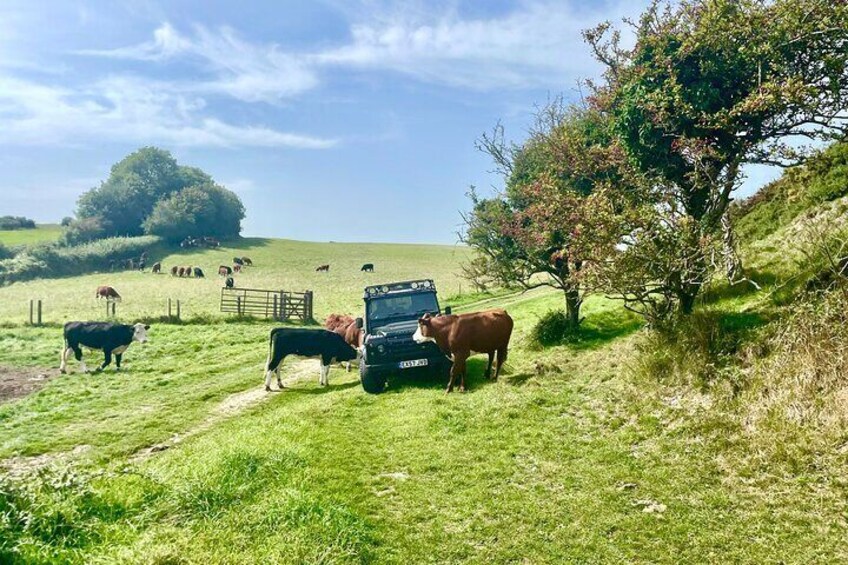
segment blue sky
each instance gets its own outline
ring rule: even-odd
[[[576,100],[578,79],[598,75],[599,69],[581,40],[580,31],[600,21],[638,16],[644,3],[631,1],[524,1],[392,3],[350,0],[302,1],[28,1],[6,0],[0,5],[0,214],[24,215],[50,223],[72,213],[78,195],[107,177],[110,165],[142,145],[168,148],[181,163],[202,167],[219,182],[238,193],[248,208],[244,234],[311,240],[455,243],[469,184],[485,193],[498,184],[487,158],[474,149],[474,140],[501,119],[511,139],[520,140],[531,121],[533,108],[557,93]],[[771,169],[751,170],[743,195],[777,174]]]

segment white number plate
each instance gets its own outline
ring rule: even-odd
[[[399,368],[402,369],[427,366],[429,361],[426,359],[420,359],[416,360],[401,361],[399,364]]]

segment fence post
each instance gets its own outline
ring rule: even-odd
[[[42,300],[38,298],[37,307],[37,322],[38,326],[42,326]]]
[[[278,319],[278,298],[276,294],[274,294],[273,297],[273,317],[275,320]]]
[[[34,325],[34,300],[30,298],[29,305],[29,321],[30,325]]]
[[[169,320],[172,316],[172,299],[170,298],[168,298],[168,303],[167,314]]]
[[[236,298],[237,304],[237,313],[240,317],[242,314],[242,305],[241,296],[237,296]]]
[[[181,310],[180,299],[176,300],[176,316],[177,320],[181,320]]]
[[[310,291],[306,291],[304,296],[305,300],[304,309],[304,315],[303,322],[310,322],[313,318],[313,293],[310,289]]]

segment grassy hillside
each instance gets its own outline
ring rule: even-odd
[[[4,230],[0,230],[0,243],[8,247],[13,247],[43,243],[47,243],[57,241],[62,235],[63,228],[56,224],[39,224],[36,229]]]
[[[387,394],[364,395],[353,375],[333,368],[330,389],[318,389],[314,361],[290,361],[284,369],[291,390],[266,395],[260,388],[266,328],[259,324],[155,327],[151,343],[129,351],[126,374],[77,375],[54,378],[40,392],[0,408],[3,431],[2,456],[31,455],[14,460],[13,470],[39,461],[38,454],[61,453],[31,490],[6,486],[17,508],[32,513],[25,527],[14,522],[5,532],[7,543],[20,543],[21,554],[81,562],[380,562],[622,562],[780,561],[831,561],[846,557],[836,524],[843,503],[837,487],[820,482],[816,468],[790,475],[778,467],[751,482],[744,437],[715,420],[705,426],[705,405],[678,399],[670,390],[625,378],[634,357],[634,335],[626,332],[615,341],[551,348],[542,355],[526,347],[527,331],[544,312],[559,305],[559,297],[547,293],[508,306],[518,323],[507,375],[495,384],[482,380],[483,358],[473,360],[470,393],[444,396],[442,382],[395,378]],[[8,361],[38,367],[55,365],[59,329],[19,329],[0,333]],[[633,326],[617,305],[593,298],[586,307],[589,320],[602,320],[606,328]],[[171,447],[162,451],[144,451],[156,444]]]
[[[44,303],[45,321],[59,323],[72,319],[97,319],[105,315],[105,306],[95,299],[95,289],[101,285],[112,285],[124,298],[118,309],[118,318],[127,321],[143,317],[157,317],[166,314],[168,298],[181,301],[182,313],[187,317],[204,315],[223,316],[218,310],[223,279],[216,274],[218,265],[231,265],[233,256],[249,256],[255,265],[234,278],[238,287],[314,291],[316,317],[320,318],[332,312],[354,313],[362,308],[362,289],[368,284],[425,277],[434,278],[442,300],[469,288],[460,278],[460,264],[467,257],[468,249],[462,246],[321,243],[249,238],[215,250],[188,250],[152,259],[161,261],[164,272],[174,265],[201,267],[207,275],[205,279],[182,279],[165,274],[132,271],[98,273],[79,277],[35,280],[0,288],[0,318],[7,323],[22,323],[27,320],[29,299],[42,299]],[[368,261],[376,265],[375,273],[361,273],[360,266]],[[329,263],[332,267],[328,273],[315,272],[316,266]]]

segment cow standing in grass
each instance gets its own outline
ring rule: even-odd
[[[355,359],[357,355],[356,351],[346,343],[341,336],[330,331],[321,329],[275,328],[270,333],[269,354],[265,369],[265,390],[269,392],[272,378],[275,374],[279,390],[283,388],[279,368],[285,357],[289,355],[296,355],[306,357],[316,357],[320,359],[321,365],[319,380],[320,386],[329,386],[329,372],[331,363],[349,361]]]
[[[418,328],[413,336],[415,343],[423,343],[431,341],[437,344],[441,350],[453,360],[449,381],[446,392],[450,393],[453,389],[455,381],[459,376],[459,390],[465,392],[466,362],[471,353],[488,353],[488,364],[485,377],[489,378],[495,354],[497,354],[497,362],[494,379],[498,377],[501,368],[507,357],[508,346],[514,324],[512,318],[502,309],[457,315],[442,315],[434,317],[427,313],[419,320]]]
[[[122,299],[121,297],[113,287],[109,286],[99,286],[96,291],[96,297],[99,301],[99,299],[104,298],[108,301],[120,302]]]
[[[111,363],[112,355],[115,355],[116,365],[116,371],[121,369],[122,355],[134,340],[144,344],[147,340],[147,331],[150,326],[139,323],[132,325],[127,325],[104,322],[69,322],[64,325],[63,331],[64,343],[61,356],[60,373],[66,373],[68,359],[72,353],[80,364],[84,373],[89,371],[83,359],[81,347],[104,351],[104,362],[98,367],[98,371],[105,369]]]

